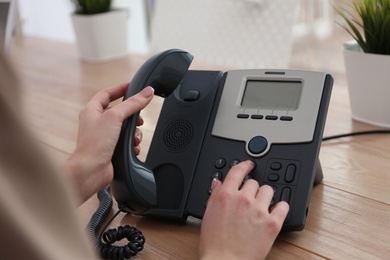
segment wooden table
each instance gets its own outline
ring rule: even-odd
[[[320,156],[324,174],[323,182],[315,187],[313,191],[306,227],[302,232],[282,233],[275,243],[269,255],[269,259],[320,259],[324,258],[341,259],[388,259],[390,255],[390,135],[369,135],[357,137],[340,139],[323,143]],[[75,47],[71,44],[19,36],[15,39],[11,54],[11,58],[24,84],[22,99],[28,123],[46,148],[49,156],[61,164],[74,149],[77,133],[79,111],[99,89],[130,80],[134,73],[146,58],[134,55],[115,61],[96,64],[80,62]],[[196,259],[198,254],[199,230],[200,221],[191,218],[187,223],[177,223],[143,217],[120,214],[111,226],[127,224],[136,225],[146,235],[146,246],[139,259]],[[335,59],[335,67],[328,63],[327,59],[319,60],[315,57],[319,47],[312,41],[312,49],[306,49],[309,45],[306,41],[303,48],[295,47],[291,68],[305,69],[326,70],[336,78],[324,136],[376,128],[351,120],[348,96],[342,64],[340,56],[341,52],[334,48],[321,56],[332,55]],[[147,123],[143,126],[144,138],[141,159],[145,156],[156,119],[156,112],[161,108],[161,99],[155,98],[150,106],[141,113]],[[93,197],[78,209],[82,221],[86,224],[97,206],[97,199]],[[216,69],[211,66],[193,65],[191,69]],[[321,67],[321,64],[328,64],[328,68]],[[308,55],[298,57],[304,53]]]

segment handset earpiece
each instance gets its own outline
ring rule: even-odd
[[[116,200],[121,208],[134,214],[146,214],[157,206],[157,196],[155,179],[152,170],[137,158],[134,152],[134,137],[139,116],[139,112],[126,119],[123,123],[119,139],[113,155],[112,161],[114,169],[114,178],[111,184],[111,189]],[[180,84],[192,61],[193,56],[187,52],[177,49],[171,49],[155,55],[150,58],[142,65],[133,78],[127,89],[123,101],[136,94],[148,86],[152,86],[155,90],[154,94],[163,97],[169,96],[176,88]]]

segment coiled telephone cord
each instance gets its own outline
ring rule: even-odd
[[[97,235],[104,221],[108,216],[112,208],[113,202],[109,190],[109,185],[103,189],[99,191],[97,195],[100,202],[99,208],[95,212],[91,218],[87,226],[89,236],[96,248],[101,258],[106,259],[121,259],[119,260],[128,259],[136,255],[143,250],[145,239],[141,231],[129,225],[121,226],[116,229],[110,229],[104,232],[108,226],[123,209],[119,209],[107,223],[98,236]],[[125,246],[115,246],[114,243],[125,238],[129,241]]]

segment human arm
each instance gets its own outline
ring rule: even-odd
[[[201,226],[200,249],[200,258],[204,260],[209,259],[264,259],[267,255],[271,248],[273,243],[281,229],[284,220],[290,208],[286,202],[279,202],[269,211],[269,206],[273,196],[273,190],[270,186],[266,185],[260,187],[257,181],[249,179],[242,185],[245,176],[248,175],[254,166],[253,161],[245,161],[231,168],[223,183],[218,180],[213,180],[212,185],[212,193],[208,201],[206,211]]]
[[[139,93],[129,98],[113,107],[109,106],[111,102],[124,96],[129,83],[126,83],[99,91],[90,101],[80,113],[79,118],[79,128],[76,148],[64,165],[64,171],[79,199],[79,203],[82,203],[98,191],[110,183],[113,178],[113,167],[111,161],[112,156],[119,137],[123,121],[130,116],[138,112],[148,105],[153,97],[154,90],[150,87],[145,88]],[[138,128],[134,140],[135,145],[134,150],[137,155],[139,152],[139,144],[142,138],[142,133]],[[136,125],[140,126],[144,122],[140,117]]]

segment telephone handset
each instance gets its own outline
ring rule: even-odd
[[[112,161],[114,168],[114,179],[111,185],[115,198],[119,204],[124,204],[125,209],[135,214],[145,214],[155,207],[157,203],[157,198],[156,185],[152,170],[135,156],[133,151],[135,130],[139,116],[139,112],[124,121],[121,132],[113,157]],[[136,94],[146,87],[151,85],[154,89],[154,94],[163,97],[169,96],[175,89],[178,86],[192,62],[193,56],[185,51],[175,49],[165,51],[150,58],[143,64],[134,76],[127,89],[124,100]]]
[[[248,177],[256,180],[261,184],[268,184],[274,188],[274,196],[273,203],[283,200],[289,202],[290,210],[283,226],[283,230],[302,230],[305,224],[313,184],[320,182],[323,176],[318,158],[333,82],[333,78],[327,73],[291,70],[265,70],[261,69],[221,71],[205,71],[187,70],[192,60],[192,55],[180,50],[169,50],[154,56],[145,63],[136,74],[128,88],[125,99],[137,93],[149,84],[155,88],[155,94],[165,97],[145,163],[140,162],[135,156],[133,150],[133,140],[138,114],[131,117],[124,122],[119,140],[112,160],[114,167],[114,179],[111,185],[114,196],[120,206],[130,213],[182,219],[192,216],[202,219],[209,196],[211,180],[216,177],[223,181],[230,168],[241,161],[249,159],[256,163],[256,167]]]

